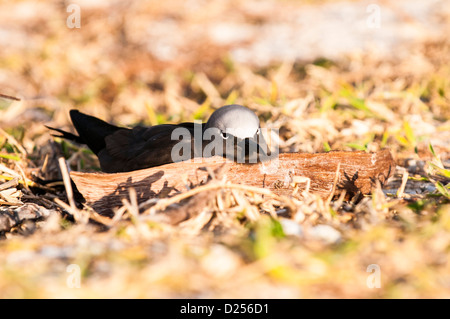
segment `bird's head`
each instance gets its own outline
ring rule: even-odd
[[[217,154],[240,161],[241,160],[245,162],[252,158],[258,158],[258,154],[262,154],[266,155],[261,146],[266,143],[260,131],[260,124],[259,119],[255,113],[246,107],[239,105],[226,105],[213,112],[205,126],[205,131],[211,134],[219,137],[215,139],[215,143],[222,143],[221,154]]]
[[[226,139],[229,134],[237,138],[243,139],[248,138],[252,138],[259,133],[260,122],[255,113],[246,107],[239,105],[226,105],[213,112],[206,124],[206,129],[211,128],[219,130],[222,137]]]

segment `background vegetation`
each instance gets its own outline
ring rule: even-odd
[[[81,28],[67,27],[69,1],[3,1],[0,6],[0,93],[21,98],[21,102],[0,97],[0,218],[12,213],[17,223],[0,230],[0,298],[119,297],[148,298],[446,298],[450,297],[450,207],[449,203],[450,77],[449,7],[441,0],[427,7],[419,1],[380,1],[380,28],[368,28],[367,2],[321,1],[170,1],[80,1]],[[57,159],[63,155],[72,170],[98,171],[97,158],[84,147],[52,138],[44,124],[70,130],[69,110],[75,108],[124,127],[206,119],[214,109],[229,103],[240,103],[256,111],[264,127],[279,128],[282,152],[321,152],[331,150],[391,150],[397,164],[395,175],[383,189],[379,188],[358,202],[339,199],[328,202],[310,195],[295,194],[292,199],[295,209],[287,212],[287,203],[274,201],[251,191],[223,189],[210,191],[207,205],[199,206],[197,216],[175,226],[153,218],[147,209],[138,214],[131,199],[112,222],[75,222],[71,213],[57,199],[67,201]],[[370,288],[371,278],[370,265],[380,267],[380,288]],[[73,288],[70,273],[72,263],[81,269],[80,288]],[[94,216],[87,206],[82,212]]]

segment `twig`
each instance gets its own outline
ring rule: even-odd
[[[332,189],[330,194],[326,201],[326,205],[328,208],[330,204],[332,199],[333,198],[337,183],[339,179],[340,174],[340,170],[341,162],[339,162],[337,166],[335,177],[333,183]]]
[[[67,197],[71,208],[73,209],[77,209],[76,206],[73,195],[73,191],[71,185],[70,177],[68,171],[65,160],[62,156],[58,160],[64,184],[66,191]]]
[[[11,96],[0,93],[0,97],[2,98],[18,101],[22,100],[21,99],[16,97]]]
[[[26,178],[25,174],[22,168],[18,165],[17,165],[21,173],[20,175],[16,172],[12,170],[1,164],[0,165],[0,172],[3,172],[12,175],[12,176],[13,177],[0,174],[0,179],[9,180],[11,180],[17,178],[19,179],[18,183],[23,184],[27,190],[30,186],[32,187],[36,187],[47,190],[50,190],[50,188],[38,184]]]
[[[0,193],[0,198],[4,199],[6,201],[15,205],[22,205],[23,203],[23,202],[9,195],[6,190],[1,192]]]
[[[1,200],[0,201],[0,205],[16,206],[18,205],[18,203],[5,201]]]
[[[75,210],[69,205],[58,198],[54,198],[54,202],[58,205],[62,207],[64,209],[76,219],[74,220],[79,220],[78,212],[79,211],[75,209]]]
[[[294,188],[292,194],[292,196],[295,196],[298,192],[299,188],[299,184],[303,183],[307,183],[306,184],[304,191],[303,189],[302,196],[306,197],[309,192],[311,183],[311,179],[309,177],[301,176],[293,176],[292,179],[292,185]]]
[[[334,204],[334,208],[335,210],[339,209],[339,208],[342,204],[344,200],[347,193],[345,189],[343,189],[340,194],[338,199],[336,200]]]
[[[71,185],[71,182],[65,160],[62,156],[58,160],[62,175],[64,184],[66,191],[67,196],[70,206],[65,203],[57,198],[54,199],[56,203],[64,208],[73,215],[75,221],[85,224],[89,221],[89,216],[78,209],[76,206]]]
[[[132,216],[137,219],[139,215],[139,208],[137,200],[137,195],[135,189],[131,187],[129,190],[129,195],[130,201],[126,200],[128,199],[123,199],[122,202]]]
[[[26,186],[39,188],[48,191],[55,191],[52,188],[47,186],[41,185],[30,180],[23,181],[22,179],[21,179],[17,182],[20,184],[26,184],[28,185]],[[20,177],[14,177],[2,175],[0,175],[0,179],[9,180],[7,181],[17,178],[22,178]],[[54,184],[56,183],[51,183]],[[62,185],[62,182],[61,183]]]
[[[271,191],[267,189],[239,184],[223,183],[210,183],[212,184],[203,185],[195,188],[183,193],[174,196],[165,200],[160,201],[152,207],[155,210],[163,210],[170,205],[174,204],[182,200],[193,196],[201,192],[211,190],[227,188],[228,189],[234,189],[256,193],[266,195],[272,197],[281,201],[289,201],[289,199],[275,194]]]
[[[89,219],[90,219],[105,226],[109,228],[113,226],[114,222],[114,220],[108,217],[103,216],[94,211],[91,207],[87,205],[83,205],[86,210],[88,211],[89,215]]]
[[[12,136],[2,129],[0,127],[0,134],[4,135],[21,153],[27,155],[27,152],[19,142]]]
[[[0,171],[1,171],[5,173],[9,174],[15,177],[21,178],[21,175],[16,172],[13,170],[0,163]]]
[[[18,168],[21,174],[22,180],[24,181],[23,186],[24,184],[25,189],[29,190],[29,189],[27,181],[28,180],[25,175],[25,173],[20,165],[16,162],[15,163],[16,167]]]
[[[113,225],[120,221],[125,213],[127,209],[127,207],[126,206],[122,206],[114,212],[114,216],[111,220],[111,225]]]
[[[48,152],[45,156],[44,161],[41,168],[41,172],[45,174],[47,170],[47,166],[49,162],[49,156]]]
[[[403,173],[402,180],[402,182],[398,190],[397,189],[397,194],[396,194],[398,198],[404,197],[403,196],[403,195],[407,182],[409,175],[408,171],[405,169]]]
[[[0,184],[0,191],[7,189],[11,187],[14,187],[18,185],[19,181],[19,180],[17,177],[12,179],[7,182]]]
[[[14,187],[18,185],[18,178],[15,178],[11,180],[2,184],[0,184],[0,198],[4,199],[7,202],[14,204],[22,204],[22,202],[12,196],[12,193],[14,193],[17,191]]]

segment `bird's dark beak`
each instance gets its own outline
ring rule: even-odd
[[[246,138],[240,138],[231,135],[226,139],[226,143],[221,147],[215,148],[216,152],[215,151],[214,155],[219,155],[218,150],[222,156],[233,160],[238,163],[245,163],[252,164],[262,162],[271,159],[271,152],[264,138],[261,134],[256,134],[252,137]]]
[[[254,138],[246,138],[244,139],[245,150],[245,154],[249,157],[256,153],[256,154],[260,154],[264,156],[268,155],[266,153]]]
[[[236,149],[237,161],[241,163],[256,163],[267,156],[266,151],[258,144],[258,140],[254,137],[251,138],[239,139],[238,140]]]

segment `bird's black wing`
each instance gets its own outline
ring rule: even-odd
[[[53,135],[74,141],[78,143],[85,144],[98,156],[102,171],[110,173],[123,172],[152,167],[174,162],[171,155],[173,147],[181,140],[177,139],[172,139],[172,132],[178,128],[183,128],[193,138],[195,123],[167,124],[146,127],[138,126],[132,129],[118,127],[107,123],[95,117],[87,115],[76,110],[71,110],[70,115],[74,126],[79,136],[73,134],[62,130],[49,127],[48,128],[60,133],[62,135]],[[203,125],[199,124],[200,132],[202,132]],[[184,142],[191,143],[190,138]]]
[[[99,160],[103,171],[108,172],[120,172],[129,171],[157,166],[174,162],[172,155],[172,150],[175,145],[181,141],[178,139],[172,139],[172,132],[178,128],[185,128],[191,137],[193,138],[195,123],[183,123],[178,125],[172,124],[166,124],[149,127],[138,126],[132,129],[120,129],[105,137],[105,148],[98,153]],[[191,138],[183,142],[191,143]]]

